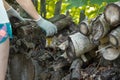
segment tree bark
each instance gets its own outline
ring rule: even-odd
[[[110,28],[109,24],[105,21],[104,16],[103,14],[99,16],[96,18],[97,19],[93,21],[91,25],[92,27],[92,32],[91,36],[92,34],[92,39],[93,43],[97,44],[95,43],[107,35],[110,30]]]
[[[62,0],[59,0],[55,5],[55,9],[54,16],[60,15],[61,10]]]
[[[46,0],[41,0],[40,6],[41,4],[41,10],[40,8],[41,12],[41,16],[45,18],[46,18]]]
[[[57,27],[58,31],[70,26],[70,24],[71,26],[73,22],[70,16],[67,16],[67,17],[60,20],[54,23]]]
[[[83,20],[79,25],[79,31],[83,34],[87,36],[90,35],[91,31],[91,27],[88,21],[89,20]]]
[[[72,35],[70,35],[68,40],[69,46],[67,52],[67,54],[68,58],[73,59],[77,57],[82,57],[80,56],[87,52],[95,48],[95,45],[92,44],[88,38],[89,37],[87,37],[82,34],[78,32]]]

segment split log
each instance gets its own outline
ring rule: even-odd
[[[119,27],[112,31],[111,32],[109,35],[109,40],[112,45],[116,47],[120,46],[120,25]]]
[[[104,11],[105,19],[110,25],[114,27],[120,24],[120,2],[115,2],[117,3],[111,3],[106,6]]]
[[[95,45],[91,43],[89,39],[87,38],[89,37],[87,37],[82,34],[78,32],[77,33],[70,35],[68,39],[69,46],[67,50],[67,55],[69,59],[73,59],[77,57],[82,57],[80,56],[87,52],[95,48]]]
[[[91,36],[92,34],[92,39],[93,43],[95,43],[101,39],[102,38],[106,36],[110,30],[110,28],[107,22],[105,21],[104,16],[103,14],[101,15],[97,18],[95,18],[97,19],[92,22],[92,32]]]
[[[100,49],[96,52],[100,52],[105,59],[108,60],[115,60],[120,54],[120,47],[118,48],[113,47],[110,45],[103,44],[105,45],[100,45],[99,48]]]
[[[89,20],[83,20],[79,25],[79,30],[82,34],[86,35],[90,35],[91,31],[91,27],[88,21]]]
[[[70,80],[80,80],[81,76],[80,75],[80,69],[83,63],[82,60],[78,59],[76,59],[76,61],[75,59],[71,65],[70,70]]]
[[[35,49],[35,44],[31,42],[29,42],[24,39],[22,39],[21,44],[22,47],[27,50],[30,49]]]

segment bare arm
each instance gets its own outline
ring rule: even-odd
[[[21,7],[34,19],[36,20],[40,18],[40,17],[35,8],[31,0],[16,0]]]

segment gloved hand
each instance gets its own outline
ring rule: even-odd
[[[7,10],[8,16],[9,17],[15,17],[21,21],[25,21],[23,17],[21,17],[19,13],[14,9],[11,7],[11,8]]]
[[[44,19],[40,16],[41,17],[37,20],[35,20],[39,27],[43,29],[46,33],[46,36],[51,36],[55,34],[56,32],[57,34],[57,27],[55,25],[48,21]]]

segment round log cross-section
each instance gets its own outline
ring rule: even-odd
[[[79,25],[79,30],[82,34],[87,35],[89,35],[91,31],[91,28],[89,24],[88,20],[86,20],[82,21]]]
[[[111,3],[106,6],[104,12],[105,18],[108,23],[112,26],[118,26],[116,25],[120,24],[120,2],[115,2],[117,3]]]
[[[69,59],[69,56],[71,58],[72,56],[74,60],[74,57],[81,57],[81,55],[93,49],[94,48],[96,47],[89,41],[91,40],[87,39],[89,38],[85,36],[81,33],[77,32],[77,33],[70,35],[68,40],[69,44],[68,44],[70,49],[69,49],[67,53]]]
[[[117,47],[120,46],[120,25],[119,27],[112,31],[111,32],[109,35],[109,40],[112,45]]]

